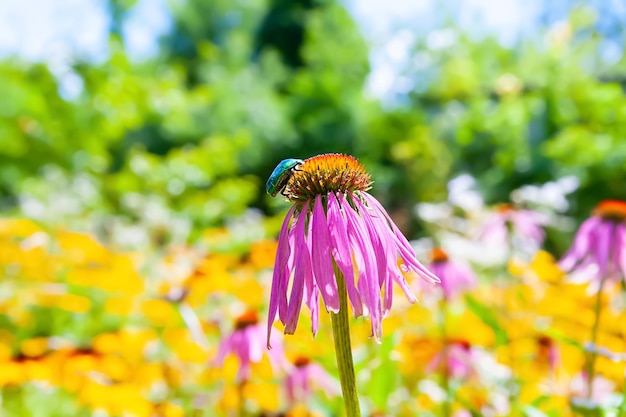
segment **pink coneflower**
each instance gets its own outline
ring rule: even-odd
[[[447,340],[443,351],[437,354],[428,365],[427,369],[431,371],[442,370],[449,376],[456,379],[463,379],[471,376],[474,371],[474,363],[476,360],[471,344],[464,340]]]
[[[237,376],[238,381],[246,381],[250,376],[252,363],[258,363],[262,360],[264,353],[263,345],[266,341],[266,336],[264,327],[259,324],[257,313],[251,310],[240,316],[235,320],[234,331],[224,339],[221,343],[215,362],[217,366],[223,365],[224,361],[229,354],[233,354],[240,360],[240,365]],[[274,370],[278,367],[282,358],[282,350],[279,339],[273,338],[272,341],[278,348],[273,350],[269,353],[269,358]]]
[[[553,339],[548,336],[542,335],[537,338],[537,351],[536,360],[538,365],[547,367],[551,372],[555,372],[560,362],[560,356],[559,351]]]
[[[476,277],[472,271],[466,265],[449,260],[447,253],[440,248],[436,248],[431,251],[430,256],[431,260],[430,269],[441,281],[441,286],[445,299],[449,300],[453,298],[457,295],[475,286],[477,281]]]
[[[303,299],[311,311],[313,335],[318,331],[319,315],[318,298],[320,294],[327,311],[338,313],[340,304],[335,269],[344,276],[348,297],[356,317],[369,313],[373,337],[379,341],[382,334],[382,319],[389,311],[392,305],[393,281],[399,285],[410,302],[416,301],[403,275],[404,272],[414,271],[423,278],[432,282],[440,280],[418,262],[410,245],[380,203],[368,193],[372,181],[363,166],[353,157],[339,154],[325,154],[306,159],[294,172],[283,193],[294,203],[281,228],[271,291],[268,326],[268,337],[276,314],[284,325],[286,334],[294,334]],[[398,258],[404,263],[398,267]]]
[[[312,361],[307,357],[298,357],[294,360],[292,369],[288,374],[285,382],[286,386],[287,397],[292,406],[295,402],[306,403],[310,397],[314,387],[320,387],[329,397],[338,395],[341,391],[337,381],[330,376],[320,365]]]
[[[575,237],[572,247],[559,262],[559,266],[566,272],[584,272],[594,282],[594,288],[598,288],[601,281],[605,278],[614,282],[626,277],[626,202],[611,200],[606,200],[598,204],[591,217],[583,222]]]
[[[517,241],[539,247],[542,243],[545,237],[545,233],[542,226],[546,222],[541,214],[531,210],[519,209],[515,208],[512,204],[498,204],[495,211],[483,226],[482,236],[485,241],[500,245],[509,246]]]
[[[594,377],[591,386],[591,395],[585,396],[589,386],[589,375],[585,372],[581,372],[572,379],[570,387],[571,399],[573,405],[585,407],[592,406],[604,403],[614,393],[615,385],[613,382],[599,375]]]

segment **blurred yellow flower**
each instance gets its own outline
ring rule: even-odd
[[[26,340],[22,342],[21,349],[22,354],[27,357],[32,358],[41,356],[48,351],[49,345],[48,338],[40,337]]]
[[[104,308],[107,313],[120,316],[126,316],[130,315],[134,308],[135,304],[135,298],[131,296],[116,296],[107,299],[104,305]]]
[[[102,333],[94,338],[92,344],[94,351],[101,354],[110,354],[115,353],[121,355],[132,363],[142,363],[145,361],[146,351],[149,345],[157,340],[157,336],[155,331],[151,329],[126,329],[116,333]]]
[[[197,363],[206,363],[209,358],[209,353],[203,350],[193,339],[191,334],[187,328],[165,328],[163,334],[163,340],[168,347],[172,350],[177,357],[183,361]]]
[[[31,220],[23,219],[0,219],[0,239],[26,238],[38,232],[42,232],[44,230]]]
[[[322,417],[322,415],[316,412],[312,412],[307,409],[304,405],[298,405],[287,413],[285,417]]]
[[[277,249],[277,241],[261,240],[252,244],[250,250],[249,261],[253,268],[259,270],[265,268],[273,268]]]
[[[277,410],[279,406],[279,397],[278,393],[279,389],[277,385],[272,383],[253,383],[245,383],[242,391],[244,398],[253,401],[259,408],[272,411]]]
[[[131,259],[127,256],[115,254],[111,252],[89,235],[78,233],[68,233],[58,235],[58,243],[62,250],[63,258],[69,269],[67,273],[67,282],[75,285],[91,287],[96,287],[109,292],[127,294],[139,294],[143,289],[143,282],[139,275],[136,271]]]
[[[538,251],[531,263],[530,266],[531,271],[542,281],[553,283],[560,283],[566,275],[564,271],[560,269],[554,257],[546,251]]]
[[[11,385],[18,385],[26,380],[26,375],[25,370],[22,364],[18,362],[10,361],[0,363],[0,387],[5,387]]]
[[[145,300],[141,305],[141,310],[143,314],[153,325],[163,327],[171,327],[177,325],[181,320],[179,314],[171,303],[165,300],[159,299]]]
[[[401,373],[405,375],[415,377],[425,374],[427,366],[431,361],[442,349],[442,343],[438,339],[413,335],[405,332],[396,348],[400,355],[400,363],[398,367]]]
[[[94,409],[102,408],[108,413],[112,415],[121,415],[137,417],[151,417],[153,406],[142,394],[138,387],[128,384],[104,384],[91,380],[86,380],[79,392],[79,397],[80,401]]]
[[[154,410],[151,416],[160,417],[185,417],[185,410],[179,405],[175,404],[171,402],[164,402],[154,406]]]
[[[91,305],[91,301],[87,297],[71,294],[62,294],[59,298],[58,303],[56,306],[61,309],[75,313],[86,313],[90,309]]]

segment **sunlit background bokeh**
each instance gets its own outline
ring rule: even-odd
[[[342,416],[328,314],[323,313],[320,333],[313,339],[305,309],[295,336],[284,336],[280,358],[263,354],[243,377],[241,357],[219,351],[232,333],[255,321],[265,328],[277,235],[289,203],[265,194],[265,181],[280,160],[333,152],[355,155],[375,181],[371,193],[384,205],[426,265],[441,261],[442,251],[477,277],[445,291],[411,281],[420,303],[408,304],[399,292],[379,345],[369,335],[368,319],[352,320],[358,388],[364,416],[626,416],[624,361],[626,357],[625,298],[620,280],[597,288],[584,273],[566,274],[556,263],[572,244],[576,230],[602,200],[626,200],[626,3],[620,0],[558,1],[524,0],[345,0],[1,0],[0,13],[0,416],[219,416]],[[294,373],[314,364],[310,386],[293,394]],[[514,222],[527,214],[546,237]],[[597,357],[591,377],[588,366],[590,356]]]

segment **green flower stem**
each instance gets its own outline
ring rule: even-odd
[[[587,400],[592,398],[592,386],[595,375],[595,363],[597,355],[595,350],[596,346],[602,308],[602,291],[607,277],[603,277],[600,282],[597,294],[594,312],[594,321],[591,333],[591,339],[592,351],[587,353],[587,362],[586,366],[588,378]]]
[[[625,417],[626,415],[626,371],[624,374],[624,378],[622,392],[622,402],[619,408],[619,412],[618,416],[621,417]]]
[[[440,322],[440,330],[443,347],[442,350],[442,387],[445,392],[445,398],[442,407],[443,417],[451,417],[452,395],[450,385],[449,375],[450,371],[449,366],[449,346],[447,332],[447,304],[448,300],[444,296],[440,303],[440,309],[441,313]]]
[[[245,380],[240,382],[237,386],[237,390],[239,397],[238,411],[237,413],[238,417],[245,417],[246,413],[245,409],[245,405],[246,399],[244,395],[244,390],[246,382]]]
[[[360,417],[361,413],[356,388],[356,382],[352,355],[349,326],[349,317],[345,279],[335,263],[334,269],[337,280],[340,308],[337,314],[331,314],[334,343],[340,380],[346,413],[346,417]]]

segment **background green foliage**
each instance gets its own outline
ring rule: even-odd
[[[446,181],[463,172],[475,175],[489,202],[508,201],[510,191],[524,184],[541,183],[572,173],[582,181],[571,213],[582,219],[599,199],[626,199],[623,181],[626,167],[626,99],[624,92],[625,59],[609,64],[599,56],[604,36],[595,30],[595,15],[588,9],[572,9],[568,24],[542,28],[535,36],[508,48],[493,38],[476,38],[446,25],[455,40],[449,47],[434,49],[419,37],[403,74],[415,83],[412,89],[389,104],[368,96],[364,89],[369,70],[368,45],[349,13],[339,2],[329,0],[265,1],[190,0],[172,3],[173,28],[162,39],[159,55],[140,63],[126,53],[120,27],[135,2],[110,0],[110,56],[104,63],[77,59],[71,68],[84,84],[78,97],[67,99],[60,93],[59,83],[47,65],[8,58],[0,62],[0,191],[0,209],[6,212],[24,210],[25,201],[37,200],[45,206],[58,191],[76,190],[73,210],[56,216],[91,217],[141,218],[144,205],[128,203],[129,199],[154,202],[174,217],[191,220],[192,231],[219,224],[253,206],[272,213],[280,205],[265,197],[263,183],[278,161],[289,156],[303,158],[326,152],[347,152],[361,159],[376,179],[374,193],[398,215],[410,213],[416,202],[446,199]],[[170,232],[156,231],[160,242],[171,238]],[[419,233],[419,226],[406,221],[412,235]],[[86,183],[89,194],[79,190]],[[420,59],[427,64],[411,65]]]

